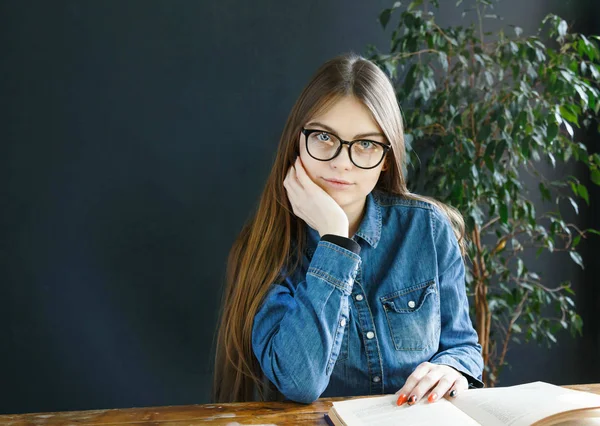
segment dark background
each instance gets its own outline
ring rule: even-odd
[[[284,122],[294,101],[316,68],[327,59],[350,50],[363,54],[368,43],[387,49],[389,36],[375,20],[382,9],[391,6],[393,0],[258,1],[0,0],[0,413],[12,413],[199,403],[208,402],[212,375],[212,350],[227,253],[244,221],[250,216],[267,176]],[[540,379],[558,384],[600,382],[600,347],[598,238],[584,245],[584,273],[565,257],[542,262],[538,268],[552,282],[573,278],[585,327],[583,339],[559,334],[560,344],[550,350],[533,345],[513,346],[508,358],[513,367],[502,376],[502,386]],[[548,11],[561,14],[580,32],[600,34],[600,10],[595,1],[503,1],[495,10],[506,19],[490,27],[515,23],[531,34]],[[591,208],[580,215],[580,225],[600,227],[600,192],[593,188]],[[442,0],[441,23],[446,26],[461,18],[454,1]],[[589,148],[598,151],[597,132],[588,133]]]

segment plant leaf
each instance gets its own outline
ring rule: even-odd
[[[591,173],[590,177],[593,183],[597,185],[600,185],[600,171],[596,169],[594,170],[592,170]]]
[[[558,125],[555,123],[550,123],[547,128],[547,132],[546,137],[547,135],[547,141],[550,142],[554,140],[558,134]]]
[[[569,200],[577,215],[578,214],[579,214],[578,206],[576,202],[572,197],[568,197]]]
[[[401,2],[398,1],[394,3],[394,5],[389,9],[384,9],[379,16],[379,21],[384,29],[385,29],[389,21],[391,14],[393,10],[401,6]]]
[[[578,192],[579,196],[583,198],[589,206],[589,196],[588,192],[587,187],[582,184],[579,184],[577,188],[578,188]]]
[[[562,117],[563,118],[577,125],[578,125],[578,123],[577,116],[574,114],[564,106],[560,106],[560,113]]]
[[[571,258],[577,264],[583,269],[584,269],[584,266],[582,258],[580,254],[574,251],[570,251],[569,253]]]
[[[506,224],[508,221],[508,206],[504,203],[502,203],[499,210],[501,221]]]
[[[545,200],[550,201],[552,198],[550,193],[546,186],[541,182],[540,182],[538,186],[542,197],[542,200]]]
[[[568,28],[567,22],[565,20],[561,20],[557,28],[560,38],[564,37],[566,35]]]
[[[448,58],[446,53],[442,51],[441,50],[438,54],[440,63],[445,72],[448,72]]]
[[[409,11],[411,11],[418,7],[422,5],[423,1],[424,0],[413,0],[409,5],[407,9]]]

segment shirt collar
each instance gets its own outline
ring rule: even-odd
[[[372,191],[367,197],[365,211],[361,224],[358,230],[354,235],[361,238],[364,240],[374,248],[376,248],[381,237],[382,223],[381,207],[377,202]]]
[[[366,196],[365,212],[359,228],[355,234],[355,237],[359,237],[361,238],[374,248],[376,248],[380,240],[382,227],[382,219],[381,206],[376,201],[374,193],[372,192]],[[316,245],[320,239],[318,232],[310,227],[306,226],[308,233],[309,246]]]

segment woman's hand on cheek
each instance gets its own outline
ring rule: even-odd
[[[310,179],[302,164],[300,157],[298,157],[294,165],[288,171],[283,183],[287,193],[292,208],[295,215],[306,222],[310,227],[318,231],[321,236],[328,234],[333,234],[348,237],[348,231],[349,225],[347,216],[343,210],[330,195]]]
[[[468,383],[466,378],[459,372],[450,366],[434,364],[428,362],[424,362],[418,366],[408,378],[404,385],[396,394],[398,397],[398,405],[401,405],[407,401],[410,406],[427,396],[429,403],[434,402],[444,396],[456,396],[461,392],[468,389]]]

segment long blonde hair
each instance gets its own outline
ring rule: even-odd
[[[293,214],[283,183],[287,171],[299,154],[298,139],[302,126],[341,97],[351,95],[363,103],[370,111],[392,146],[387,159],[387,168],[381,174],[376,188],[407,198],[416,199],[435,204],[449,217],[464,254],[464,222],[458,211],[433,199],[408,193],[404,176],[405,152],[402,118],[392,85],[386,75],[373,63],[353,53],[339,56],[322,65],[302,92],[291,110],[282,134],[274,164],[261,197],[255,215],[243,228],[229,253],[224,298],[216,344],[213,398],[214,402],[252,401],[257,397],[264,400],[263,390],[265,385],[259,364],[253,353],[251,344],[253,319],[271,284],[282,278],[281,271],[285,269],[289,273],[297,267],[304,248],[304,222]]]

